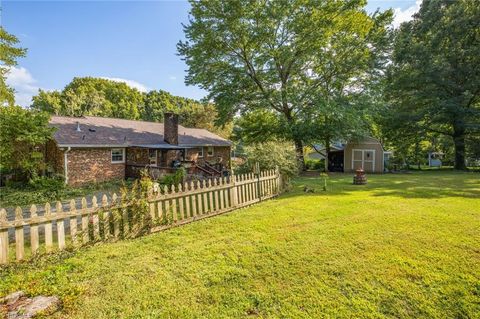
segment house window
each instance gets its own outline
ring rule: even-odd
[[[213,146],[209,146],[207,149],[207,154],[210,158],[211,157],[214,155],[214,148]]]
[[[198,154],[198,158],[203,158],[204,157],[204,153],[203,148],[204,147],[199,148]]]
[[[125,149],[112,149],[111,152],[111,162],[114,163],[124,163],[125,155]]]
[[[153,149],[149,149],[149,159],[150,165],[157,165],[157,150]]]

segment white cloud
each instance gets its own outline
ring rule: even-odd
[[[101,77],[101,78],[117,82],[121,82],[125,83],[129,86],[133,88],[135,88],[141,92],[146,92],[150,90],[148,87],[138,82],[131,80],[121,78],[109,77]]]
[[[174,81],[178,78],[176,76],[169,76],[169,79]]]
[[[31,99],[33,95],[37,94],[39,88],[36,81],[31,74],[26,68],[22,67],[10,67],[6,80],[7,85],[15,89],[15,100],[16,104],[20,105],[25,107],[31,105]]]
[[[392,23],[395,28],[398,28],[402,22],[405,22],[411,20],[413,15],[417,12],[419,11],[422,0],[416,0],[414,5],[411,6],[403,10],[399,8],[395,8],[394,11],[394,19]]]

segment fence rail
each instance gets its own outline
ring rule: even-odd
[[[93,196],[90,206],[83,197],[79,209],[74,199],[67,205],[57,202],[54,210],[49,203],[45,204],[43,215],[39,216],[37,206],[33,204],[29,210],[29,218],[20,207],[16,207],[14,220],[8,220],[5,209],[0,209],[0,264],[6,264],[14,260],[21,261],[42,253],[65,249],[69,246],[79,246],[98,241],[113,240],[135,236],[147,232],[156,232],[247,206],[278,195],[282,188],[280,175],[278,170],[263,171],[258,174],[251,173],[186,183],[168,188],[152,189],[144,199],[147,207],[141,208],[114,193],[110,198],[103,194],[100,202]],[[145,210],[145,214],[135,214],[131,209]],[[9,231],[14,233],[9,237]]]

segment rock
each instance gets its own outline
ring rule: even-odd
[[[19,307],[16,311],[18,315],[12,318],[21,319],[26,319],[31,318],[38,314],[48,315],[53,313],[57,311],[60,305],[60,301],[58,297],[54,296],[35,296],[30,302]]]
[[[2,312],[7,313],[7,319],[27,319],[32,318],[40,314],[43,315],[48,315],[52,314],[58,310],[61,303],[59,298],[55,296],[38,296],[31,298],[26,297],[22,291],[18,291],[7,296],[0,300],[3,305],[2,308],[3,308]]]
[[[0,303],[5,304],[8,306],[14,304],[21,298],[25,296],[25,293],[22,291],[18,291],[8,295],[0,300]]]
[[[315,191],[316,190],[307,186],[304,186],[304,189],[303,189],[305,193],[314,193]]]

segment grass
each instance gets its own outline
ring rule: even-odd
[[[70,187],[68,186],[63,189],[48,191],[42,191],[36,190],[26,187],[4,187],[0,188],[0,207],[6,208],[12,206],[24,206],[34,204],[44,204],[51,201],[58,200],[68,200],[93,194],[100,191],[103,192],[117,192],[121,187],[124,181],[120,180],[113,181],[98,183],[93,183],[80,187]]]
[[[32,264],[22,264],[2,269],[0,277],[0,295],[21,289],[30,294],[58,294],[64,302],[63,310],[55,315],[59,318],[379,318],[480,318],[480,174],[447,172],[420,172],[411,174],[371,175],[367,186],[351,186],[351,175],[334,175],[329,179],[329,191],[323,192],[320,178],[308,177],[296,179],[293,190],[281,197],[241,210],[142,238],[97,246],[40,259]],[[305,195],[302,190],[305,185],[315,188],[317,192]]]

